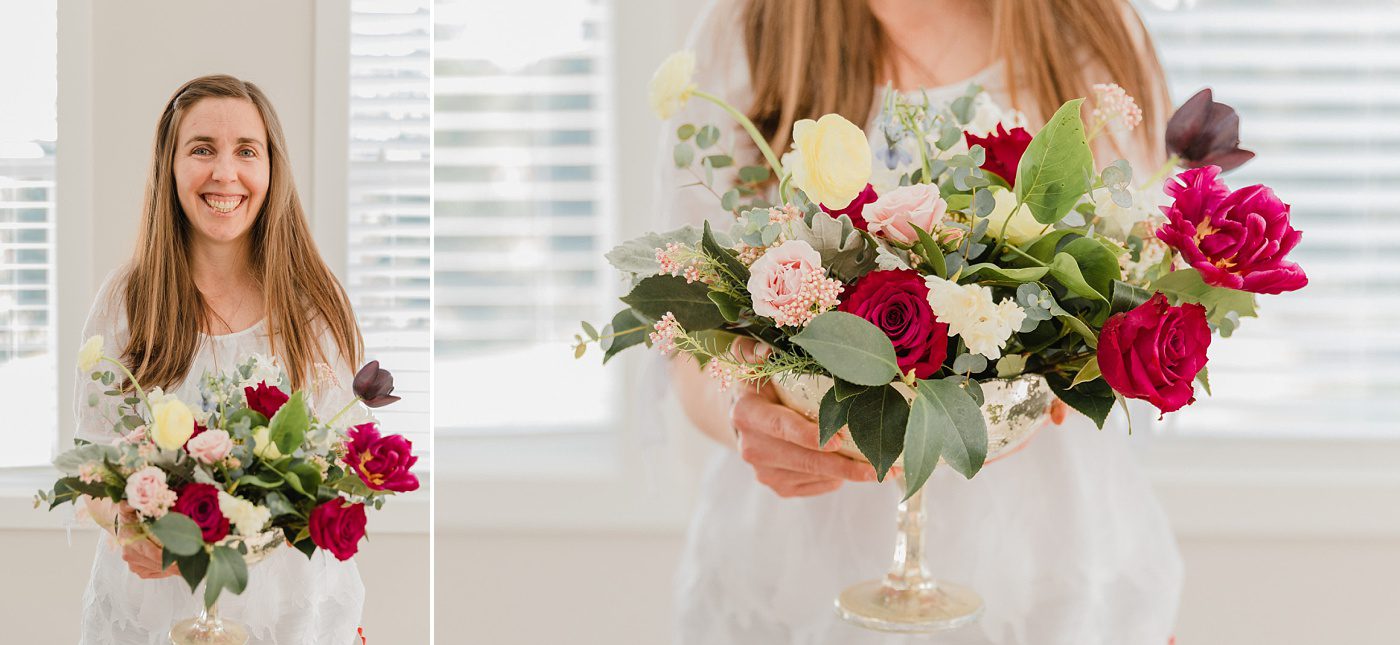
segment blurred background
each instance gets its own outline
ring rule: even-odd
[[[614,243],[660,227],[654,182],[661,125],[646,106],[645,83],[662,57],[679,48],[704,2],[621,0],[514,0],[508,3],[438,0],[435,5],[435,417],[439,495],[436,499],[437,634],[470,643],[664,643],[670,640],[671,577],[681,546],[699,467],[713,449],[680,419],[656,359],[629,351],[604,369],[596,352],[575,362],[569,348],[579,320],[607,321],[623,288],[601,257]],[[1136,4],[1155,40],[1176,105],[1206,85],[1241,114],[1243,144],[1259,156],[1226,179],[1232,187],[1266,182],[1293,206],[1294,223],[1307,233],[1295,256],[1312,280],[1297,298],[1261,297],[1262,319],[1247,319],[1234,337],[1211,348],[1214,394],[1141,437],[1142,457],[1177,533],[1187,569],[1177,642],[1184,644],[1394,643],[1400,635],[1395,579],[1400,570],[1400,372],[1400,280],[1381,263],[1400,251],[1400,4],[1386,0],[1139,0]]]
[[[429,102],[431,29],[429,0],[356,0],[352,2],[241,2],[150,0],[132,3],[37,0],[0,3],[0,132],[0,389],[6,422],[0,430],[0,567],[9,583],[0,588],[0,620],[11,643],[72,643],[97,536],[93,527],[69,528],[71,512],[32,510],[32,496],[57,478],[47,466],[53,448],[71,443],[74,367],[85,317],[99,283],[128,258],[134,243],[156,121],[172,92],[186,80],[209,73],[229,73],[260,85],[277,109],[287,135],[295,180],[320,250],[349,292],[365,335],[367,354],[394,372],[401,402],[378,413],[387,431],[409,435],[422,455],[416,470],[428,482],[430,322]],[[372,643],[428,643],[429,634],[429,488],[393,501],[370,521],[371,538],[357,559],[368,591],[363,625]]]

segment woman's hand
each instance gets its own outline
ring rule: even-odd
[[[780,404],[774,387],[769,384],[759,391],[745,389],[735,401],[730,414],[731,423],[737,435],[739,455],[754,468],[757,480],[782,497],[814,496],[834,491],[847,481],[876,481],[873,466],[833,453],[839,446],[839,440],[833,438],[825,448],[819,445],[820,435],[818,426],[795,411]],[[761,362],[767,355],[767,346],[756,346],[752,340],[740,339],[734,346],[735,354],[747,362]]]
[[[142,532],[139,525],[140,521],[134,509],[123,501],[118,507],[118,523],[117,538],[122,547],[122,556],[131,571],[142,579],[161,579],[179,574],[178,565],[172,564],[167,568],[162,569],[162,548]]]

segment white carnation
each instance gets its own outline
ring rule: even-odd
[[[270,510],[265,507],[256,505],[244,499],[220,491],[218,495],[220,511],[235,527],[238,533],[245,537],[250,537],[262,531],[271,518]]]
[[[1000,358],[1002,349],[1009,338],[1020,327],[1026,316],[1025,311],[1012,300],[1006,299],[999,303],[994,302],[991,290],[984,286],[972,284],[962,285],[933,276],[928,276],[925,281],[929,289],[928,300],[936,318],[949,325],[949,336],[960,336],[970,352],[982,355],[991,360]]]

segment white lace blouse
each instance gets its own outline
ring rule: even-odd
[[[1182,566],[1172,531],[1132,451],[1145,433],[1130,438],[1117,411],[1102,431],[1076,413],[1064,425],[1047,427],[1021,452],[990,465],[970,481],[945,467],[937,470],[926,486],[928,567],[935,576],[970,585],[985,599],[986,612],[976,626],[924,639],[883,634],[847,625],[834,614],[832,601],[845,586],[885,574],[892,556],[895,508],[900,496],[894,485],[849,483],[830,495],[784,500],[755,480],[754,471],[729,448],[716,448],[707,468],[675,581],[676,611],[673,642],[679,645],[893,645],[917,642],[969,645],[1166,645],[1172,634],[1182,584]],[[713,105],[694,98],[664,129],[658,159],[659,229],[708,219],[725,228],[731,223],[714,196],[702,187],[682,187],[696,179],[668,164],[677,124],[719,124],[735,148],[751,149],[743,132]],[[739,14],[743,0],[716,0],[704,11],[687,47],[698,53],[697,85],[744,111],[751,99]],[[944,102],[961,95],[970,81],[982,85],[1001,106],[1009,105],[1002,65],[995,65],[964,81],[927,90],[933,102]],[[719,173],[716,185],[734,181],[729,173]]]
[[[319,549],[310,560],[297,550],[284,546],[266,559],[250,567],[248,588],[241,594],[223,593],[219,601],[220,613],[250,626],[250,645],[346,645],[360,642],[356,636],[364,600],[364,588],[354,561],[341,562]],[[165,645],[173,622],[198,615],[201,608],[199,599],[180,576],[145,581],[129,571],[118,546],[105,532],[99,543],[88,587],[83,597],[80,645]],[[198,378],[206,371],[229,370],[251,353],[272,354],[263,321],[247,329],[222,336],[203,336],[187,379],[172,392],[187,402],[199,402]],[[118,272],[110,275],[101,287],[84,328],[84,339],[99,334],[105,338],[104,354],[115,357],[129,335]],[[90,397],[105,388],[80,373],[76,391],[77,438],[106,443],[119,436],[113,428],[116,419],[105,398],[97,395],[98,406],[89,405]],[[337,360],[334,381],[312,393],[312,405],[319,414],[332,414],[351,399],[351,367]],[[325,339],[326,356],[339,356],[332,341]]]

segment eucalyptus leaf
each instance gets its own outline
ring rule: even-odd
[[[678,142],[673,149],[673,161],[676,167],[681,168],[687,167],[694,161],[695,151],[693,147],[687,142]]]
[[[995,198],[990,190],[980,189],[975,192],[973,196],[973,211],[977,217],[985,218],[995,210]]]
[[[697,129],[695,125],[686,123],[678,127],[677,132],[677,136],[679,140],[683,141],[687,140],[696,134]]]
[[[893,346],[885,333],[863,318],[846,312],[830,311],[813,318],[802,331],[791,338],[792,342],[806,351],[834,376],[858,385],[878,386],[887,384],[899,376],[900,372]]]
[[[710,147],[717,143],[720,135],[719,129],[713,125],[706,125],[699,130],[696,139],[696,144],[700,149],[705,149]]]
[[[771,174],[769,168],[765,166],[746,166],[739,169],[738,174],[740,180],[749,183],[760,183],[768,180]]]
[[[718,155],[710,155],[705,157],[704,161],[710,168],[723,168],[734,165],[734,159],[728,155],[720,154]]]
[[[999,359],[996,364],[997,378],[1009,378],[1018,376],[1024,372],[1027,360],[1026,355],[1016,354],[1008,354]]]

